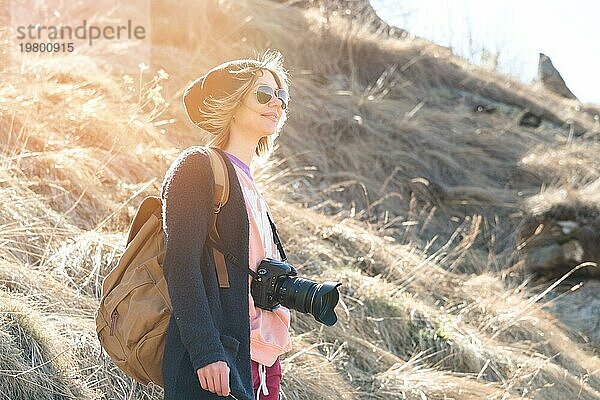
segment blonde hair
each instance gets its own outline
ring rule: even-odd
[[[283,66],[283,57],[280,52],[267,50],[260,59],[255,59],[260,63],[256,66],[250,66],[235,72],[240,75],[239,79],[243,82],[239,88],[223,98],[217,99],[210,97],[204,100],[205,110],[199,110],[204,117],[197,125],[215,135],[208,141],[207,145],[223,149],[227,144],[230,138],[230,130],[232,119],[241,105],[242,100],[252,88],[258,79],[258,70],[263,74],[265,70],[272,73],[279,87],[289,92],[289,78],[288,73]],[[288,108],[286,107],[277,125],[275,133],[260,138],[255,151],[256,156],[267,158],[273,151],[274,143],[287,119]]]

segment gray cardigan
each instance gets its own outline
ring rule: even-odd
[[[212,251],[203,244],[212,224],[213,212],[213,177],[208,156],[203,148],[194,146],[183,151],[172,164],[166,174],[162,185],[161,194],[163,202],[163,226],[165,237],[165,252],[163,266],[173,310],[166,338],[163,363],[163,373],[165,388],[164,399],[224,399],[215,394],[202,390],[195,370],[219,360],[227,362],[230,368],[230,392],[239,400],[254,400],[251,372],[248,281],[248,274],[226,259],[230,288],[219,288]],[[229,200],[218,214],[217,227],[222,242],[241,267],[248,268],[249,224],[242,191],[234,167],[222,150],[217,149],[223,157],[227,166],[230,185]]]

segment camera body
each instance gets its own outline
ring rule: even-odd
[[[281,303],[278,293],[281,289],[283,281],[287,278],[296,276],[297,272],[293,266],[287,263],[270,258],[264,258],[261,262],[257,270],[258,277],[254,278],[251,287],[251,292],[255,305],[260,308],[268,310],[273,310],[279,307]]]

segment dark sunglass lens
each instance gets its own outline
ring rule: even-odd
[[[273,95],[272,88],[271,88],[267,86],[259,86],[257,90],[257,100],[258,100],[260,104],[265,104],[269,102]]]

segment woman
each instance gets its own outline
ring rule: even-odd
[[[169,168],[162,185],[165,244],[163,267],[173,308],[173,312],[166,339],[163,366],[166,399],[217,399],[223,396],[240,400],[278,399],[281,379],[280,355],[291,349],[289,330],[290,311],[282,306],[272,311],[255,308],[250,291],[251,276],[230,262],[226,262],[230,287],[220,287],[215,269],[215,261],[205,241],[213,216],[213,178],[209,158],[201,146],[192,146],[181,153]],[[221,153],[227,166],[230,185],[229,201],[218,211],[217,230],[224,246],[242,265],[255,271],[263,258],[268,257],[280,260],[269,221],[269,208],[253,182],[250,167],[254,157],[268,155],[272,150],[274,140],[286,119],[288,96],[287,74],[282,65],[282,55],[277,52],[266,52],[261,60],[235,60],[217,66],[188,86],[183,97],[185,109],[192,122],[214,136],[207,144]]]

